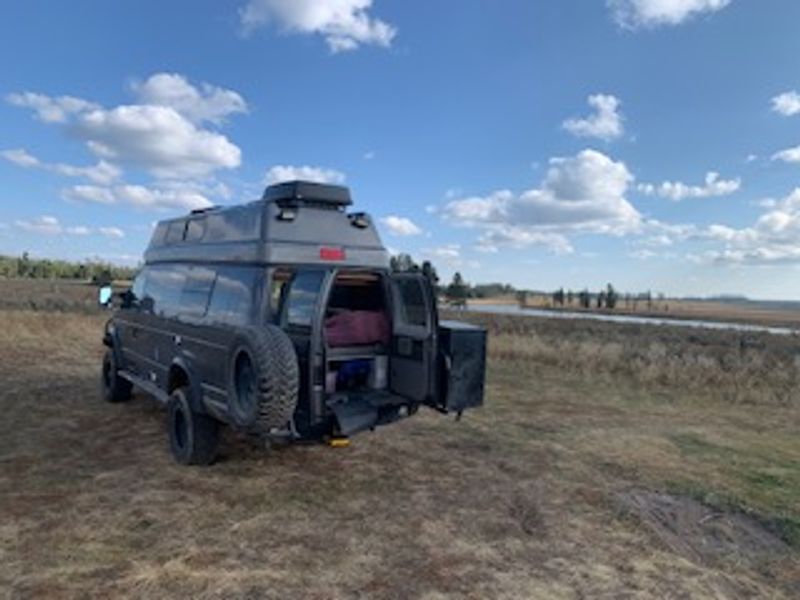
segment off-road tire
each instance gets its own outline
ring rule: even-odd
[[[118,403],[127,401],[131,398],[132,386],[130,382],[119,375],[117,366],[113,350],[110,349],[104,354],[101,372],[101,392],[104,400],[111,403]]]
[[[293,343],[281,329],[269,324],[264,326],[243,328],[237,336],[230,359],[230,372],[229,394],[232,415],[236,424],[262,436],[274,430],[284,430],[292,418],[297,405],[299,382],[299,370],[296,352]],[[248,367],[251,372],[250,380],[245,376]]]
[[[192,408],[187,395],[189,391],[185,388],[177,388],[172,393],[168,402],[168,428],[170,448],[174,458],[178,463],[185,465],[209,465],[216,459],[221,423],[209,416],[195,412]]]

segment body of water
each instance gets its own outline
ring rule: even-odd
[[[729,322],[712,321],[697,319],[664,318],[628,315],[622,315],[529,308],[522,308],[516,305],[494,304],[469,304],[466,310],[474,312],[530,316],[561,319],[583,319],[617,323],[634,324],[663,325],[749,332],[763,332],[782,335],[800,334],[798,330],[786,327],[775,327]]]

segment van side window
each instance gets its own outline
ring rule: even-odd
[[[294,269],[279,268],[272,271],[270,282],[269,311],[271,323],[279,324],[281,314],[281,310],[286,298],[291,280],[294,274]]]
[[[171,318],[177,315],[179,308],[179,302],[185,279],[185,269],[179,266],[158,265],[148,269],[143,299],[141,305],[144,310],[160,317]]]
[[[399,316],[402,323],[407,325],[423,327],[428,327],[428,323],[427,306],[425,296],[425,292],[420,281],[416,279],[399,279],[396,284],[400,302],[399,311]]]
[[[143,268],[136,276],[130,290],[130,295],[127,308],[138,308],[141,300],[144,296],[144,292],[146,279],[146,274],[147,268]]]
[[[259,270],[251,267],[225,267],[218,270],[207,312],[207,319],[212,322],[233,325],[244,325],[250,322],[254,304],[253,300],[256,277]]]
[[[288,325],[308,327],[312,324],[319,294],[325,271],[311,270],[309,271],[299,271],[291,281],[287,299],[286,320]]]
[[[173,244],[183,242],[186,225],[186,222],[182,220],[170,223],[166,234],[165,243],[168,244]]]
[[[212,269],[205,267],[196,266],[189,269],[180,298],[180,311],[181,315],[193,317],[201,317],[205,315],[208,306],[212,288],[214,283],[216,273]]]
[[[211,242],[222,242],[241,241],[259,239],[261,231],[261,210],[256,210],[247,206],[231,209],[227,209],[221,213],[211,213],[207,215],[204,241]]]
[[[192,219],[187,222],[185,236],[185,241],[190,242],[197,242],[201,240],[205,232],[206,224],[206,219],[201,217]]]

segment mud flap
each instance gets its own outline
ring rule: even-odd
[[[340,433],[346,436],[375,427],[378,421],[379,413],[378,408],[363,395],[335,394],[326,403],[334,414],[338,423]]]

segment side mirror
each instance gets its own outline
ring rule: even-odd
[[[119,300],[119,304],[120,308],[124,309],[133,308],[135,301],[135,296],[131,290],[125,290],[125,291],[118,293],[117,296]]]

